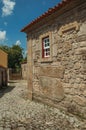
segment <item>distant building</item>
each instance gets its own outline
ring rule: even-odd
[[[63,0],[63,1],[54,7],[50,9],[42,15],[33,21],[21,30],[21,31],[26,33],[27,35],[27,47],[28,52],[27,59],[28,83],[29,99],[33,99],[41,101],[58,107],[67,109],[69,111],[79,114],[83,115],[86,119],[86,0]]]
[[[22,63],[21,62],[21,67],[22,75],[22,79],[26,80],[27,78],[27,61],[26,61]]]
[[[0,88],[4,87],[2,86],[7,86],[7,64],[8,58],[6,57],[8,57],[7,54],[8,53],[3,52],[5,51],[0,50]]]

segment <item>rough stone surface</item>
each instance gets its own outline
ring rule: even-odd
[[[27,41],[28,51],[28,84],[29,96],[31,92],[32,99],[41,100],[42,102],[46,102],[49,104],[53,104],[53,106],[55,105],[59,108],[61,107],[67,111],[69,111],[77,115],[82,116],[86,119],[86,88],[86,28],[86,15],[85,17],[86,11],[86,1],[84,0],[83,1],[79,0],[74,0],[76,1],[69,1],[68,6],[64,5],[61,9],[50,15],[39,22],[35,24],[30,28],[27,29],[28,34],[27,32],[28,37]],[[50,57],[44,58],[42,56],[42,39],[46,37],[49,36],[50,44]],[[76,109],[72,110],[73,106]],[[56,82],[60,80],[60,83]],[[31,29],[30,31],[28,30]]]
[[[22,75],[22,79],[25,80],[27,79],[27,62],[24,62],[22,63],[21,64]]]
[[[39,82],[40,86],[41,93],[43,93],[45,97],[51,97],[52,94],[52,99],[56,99],[58,101],[62,100],[64,97],[64,91],[60,80],[54,78],[54,79],[50,77],[46,77],[42,76],[41,78],[40,76],[40,84]],[[54,90],[52,92],[52,90],[54,86]],[[51,87],[50,88],[50,86],[51,86]]]
[[[0,130],[85,130],[86,126],[86,121],[84,118],[78,117],[63,111],[59,109],[48,106],[37,102],[35,102],[28,100],[27,96],[28,92],[27,85],[26,81],[22,80],[24,81],[10,81],[9,87],[7,89],[3,89],[3,91],[0,91]],[[74,107],[73,108],[74,110]]]
[[[39,75],[42,76],[52,77],[57,78],[63,78],[64,74],[64,68],[60,67],[55,67],[51,66],[53,67],[47,66],[43,67],[40,67],[40,70]]]

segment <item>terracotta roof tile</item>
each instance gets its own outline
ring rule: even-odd
[[[52,8],[51,8],[43,14],[34,20],[22,29],[21,32],[25,32],[25,30],[26,30],[35,24],[40,21],[44,18],[50,15],[64,6],[70,2],[72,0],[64,0],[58,4]]]

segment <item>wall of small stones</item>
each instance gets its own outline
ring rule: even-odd
[[[32,48],[32,66],[33,72],[32,83],[33,81],[32,95],[33,99],[36,99],[47,103],[57,107],[66,109],[68,111],[83,117],[86,118],[86,66],[86,15],[86,1],[84,1],[77,0],[70,2],[70,3],[48,17],[43,20],[35,26],[35,24],[33,28],[34,32],[32,30],[28,36],[30,40],[31,38]],[[47,36],[48,34],[50,38],[51,50],[51,54],[50,58],[47,58],[47,60],[42,58],[42,37]],[[30,55],[29,57],[28,55],[28,61],[29,59]]]
[[[27,63],[22,63],[21,65],[22,75],[22,79],[25,79],[26,81],[27,77]]]

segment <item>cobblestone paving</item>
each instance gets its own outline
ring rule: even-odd
[[[7,89],[3,90],[0,91],[0,130],[86,130],[86,122],[72,115],[66,114],[62,111],[59,110],[55,108],[53,108],[43,104],[35,102],[32,102],[28,100],[26,100],[27,90],[27,86],[25,81],[21,81],[17,82],[8,84],[10,85]]]

